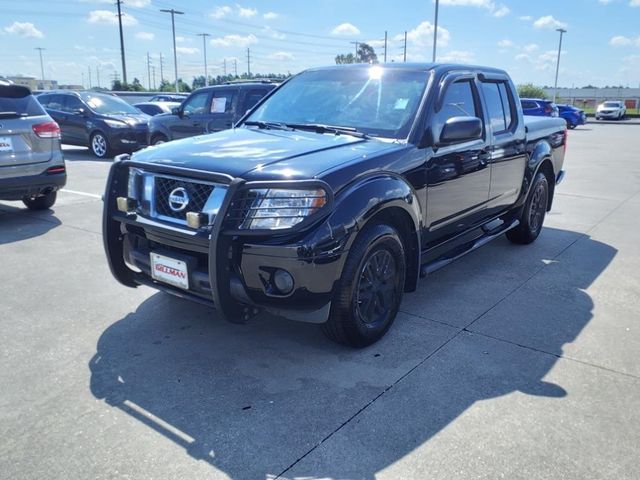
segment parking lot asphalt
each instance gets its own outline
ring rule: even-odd
[[[2,354],[0,409],[0,476],[9,479],[73,479],[77,478],[194,479],[206,478],[461,479],[477,478],[540,479],[640,479],[640,246],[640,128],[590,124],[570,132],[564,183],[557,188],[554,207],[536,244],[518,247],[501,238],[423,280],[417,292],[406,295],[398,319],[387,336],[366,350],[350,350],[327,341],[317,327],[268,317],[241,325],[222,322],[214,311],[146,288],[126,289],[110,276],[102,250],[100,197],[110,162],[94,160],[84,149],[66,149],[69,181],[52,212],[32,213],[16,202],[0,202],[0,259],[2,264],[0,315]]]

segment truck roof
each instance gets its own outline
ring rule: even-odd
[[[432,70],[437,72],[441,72],[453,70],[481,70],[485,72],[490,72],[498,74],[503,74],[507,75],[507,71],[498,68],[475,65],[448,63],[432,63],[428,62],[416,63],[392,62],[390,63],[368,64],[346,64],[311,68],[306,71],[315,71],[341,69],[360,69],[369,68],[373,66],[379,66],[386,69],[413,70],[426,71]]]

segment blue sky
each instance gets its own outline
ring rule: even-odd
[[[208,33],[207,54],[211,74],[222,74],[226,58],[228,72],[232,72],[236,61],[239,74],[247,70],[246,47],[251,48],[252,72],[297,72],[307,67],[332,64],[336,54],[352,52],[354,41],[370,42],[382,59],[384,32],[389,31],[388,60],[401,61],[404,31],[408,31],[408,61],[427,61],[431,59],[434,4],[432,0],[262,0],[222,1],[196,0],[124,0],[125,41],[129,79],[137,77],[147,86],[146,54],[150,53],[157,83],[160,77],[159,53],[165,56],[165,78],[173,78],[173,64],[170,17],[158,10],[173,7],[186,13],[176,17],[179,75],[188,79],[203,72],[203,42],[197,33]],[[635,87],[640,86],[640,0],[441,0],[438,60],[482,64],[506,68],[518,83],[553,84],[558,41],[557,26],[566,27],[559,84],[563,86],[604,85],[620,84]],[[121,73],[118,32],[113,0],[0,0],[0,43],[2,47],[1,75],[40,75],[37,47],[44,47],[45,76],[66,83],[88,82],[88,67],[92,68],[92,81],[96,84],[96,68],[100,70],[102,86],[106,85],[115,72]]]

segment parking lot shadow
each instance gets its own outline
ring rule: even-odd
[[[54,212],[50,210],[38,212],[38,218],[36,215],[25,208],[19,208],[3,204],[0,207],[0,245],[17,242],[45,234],[57,226],[61,225],[61,221],[56,217]]]
[[[434,340],[427,332],[449,330],[447,338],[437,338],[440,346],[460,331],[427,321],[405,319],[396,323],[388,335],[402,338],[402,342],[384,341],[365,350],[349,350],[326,341],[315,327],[272,318],[244,325],[228,324],[216,318],[212,310],[158,293],[149,298],[136,310],[110,326],[99,339],[95,356],[89,361],[91,392],[184,448],[193,458],[205,461],[234,479],[272,478],[280,474],[417,365],[406,361],[418,345]],[[300,465],[304,478],[371,478],[429,440],[476,402],[517,392],[560,399],[571,392],[543,380],[562,353],[563,344],[574,341],[592,317],[593,302],[585,290],[605,270],[617,252],[611,246],[583,237],[593,255],[586,263],[562,265],[570,271],[558,301],[567,305],[557,323],[539,322],[538,336],[545,336],[552,350],[547,354],[521,348],[522,356],[501,354],[486,355],[467,332],[437,352],[413,375],[428,375],[430,383],[401,397],[402,407],[385,413],[373,426],[362,420],[363,438],[350,439],[335,460],[326,457],[319,467]],[[509,322],[535,322],[536,313],[510,318]],[[495,252],[483,259],[489,271],[496,261]],[[451,302],[460,302],[457,291],[450,291]],[[401,381],[388,394],[407,387]],[[359,418],[379,404],[375,402]],[[509,343],[510,352],[519,348]],[[561,259],[546,268],[563,263]]]

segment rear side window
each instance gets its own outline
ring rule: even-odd
[[[521,104],[523,109],[533,109],[538,108],[538,107],[537,103],[530,101],[522,101]]]
[[[462,116],[481,117],[478,113],[475,100],[474,91],[471,81],[467,80],[453,83],[448,87],[444,96],[441,110],[436,114],[434,124],[434,132],[441,132],[444,125],[449,118]]]
[[[253,89],[255,90],[250,90],[246,93],[244,109],[246,111],[252,108],[268,93],[267,90],[261,89]]]
[[[45,108],[54,110],[63,111],[64,97],[61,95],[45,95],[41,101]]]
[[[39,102],[31,95],[27,89],[18,88],[11,86],[0,86],[0,115],[6,116],[13,114],[20,116],[40,116],[46,114]]]
[[[482,88],[487,106],[494,134],[504,132],[511,128],[513,123],[513,100],[505,82],[482,82]]]

